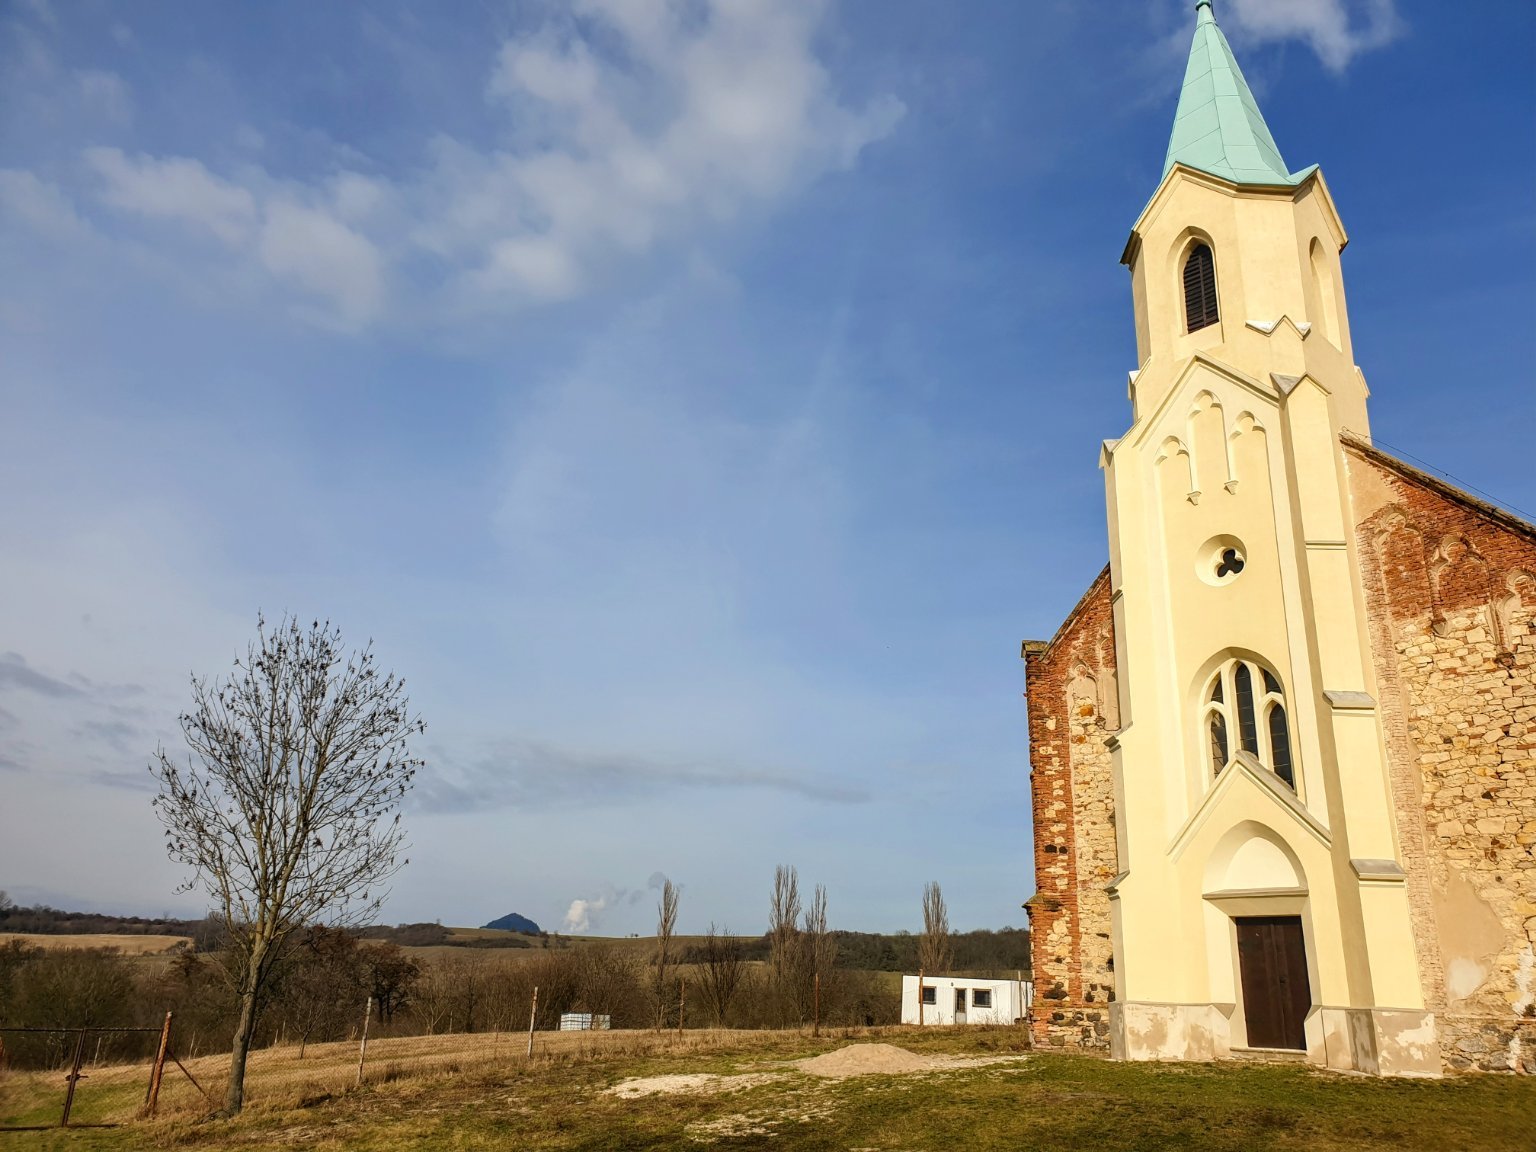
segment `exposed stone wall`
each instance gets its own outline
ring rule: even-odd
[[[1425,999],[1440,1021],[1447,1067],[1531,1068],[1536,1023],[1536,531],[1362,446],[1347,445],[1358,547],[1371,622],[1373,651]]]
[[[1104,889],[1117,873],[1110,753],[1104,742],[1120,725],[1108,570],[1093,584],[1052,641],[1025,645],[1037,894],[1029,902],[1036,997],[1030,1020],[1036,1044],[1081,1047],[1108,1047],[1107,1004],[1114,998],[1109,901]]]
[[[1446,1013],[1437,1015],[1436,1022],[1443,1063],[1450,1071],[1514,1071],[1536,1075],[1536,1019],[1528,1018],[1511,1021],[1487,1015],[1466,1016]]]

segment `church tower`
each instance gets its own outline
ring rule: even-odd
[[[1426,1011],[1384,738],[1343,444],[1369,442],[1366,381],[1355,364],[1339,258],[1348,237],[1320,169],[1286,165],[1207,1],[1198,0],[1196,29],[1161,181],[1133,228],[1122,258],[1131,274],[1139,368],[1129,376],[1130,428],[1102,447],[1111,556],[1108,570],[1051,644],[1028,644],[1039,893],[1032,903],[1038,1003],[1095,1031],[1121,1059],[1212,1059],[1251,1049],[1293,1049],[1326,1066],[1387,1074],[1440,1074],[1435,1017]],[[1089,960],[1053,983],[1052,964],[1074,949]],[[1109,792],[1099,812],[1083,802],[1099,770]],[[1046,700],[1055,693],[1070,705],[1059,725]],[[1051,763],[1069,765],[1053,801]]]

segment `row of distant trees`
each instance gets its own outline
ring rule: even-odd
[[[126,916],[60,910],[47,905],[19,906],[10,901],[4,891],[0,889],[0,933],[20,933],[38,935],[169,935],[190,938],[195,951],[209,951],[219,946],[225,934],[220,918],[215,914],[200,919]],[[390,942],[404,947],[529,948],[550,945],[551,935],[546,932],[537,935],[509,932],[488,936],[455,936],[450,928],[434,921],[393,925],[368,925],[357,928],[360,938]],[[558,944],[558,932],[553,939]]]
[[[780,1027],[810,1019],[811,1006],[799,983],[787,984],[769,964],[747,961],[743,941],[714,932],[677,955],[665,970],[640,950],[620,944],[585,942],[577,947],[425,957],[389,943],[364,941],[348,931],[316,927],[303,934],[271,978],[249,1041],[254,1048],[280,1043],[299,1046],[355,1037],[371,996],[374,1034],[399,1035],[505,1031],[526,1029],[535,986],[539,989],[536,1027],[554,1029],[565,1011],[608,1015],[613,1028]],[[182,1057],[228,1051],[240,1011],[237,951],[183,952],[168,963],[100,949],[42,949],[15,940],[0,945],[0,1028],[154,1028],[172,1010],[176,1051]],[[867,972],[836,968],[823,974],[819,1018],[832,1026],[895,1023],[900,1000],[889,979]],[[63,1031],[51,1035],[0,1034],[0,1058],[14,1067],[55,1067],[68,1056]],[[143,1058],[152,1035],[103,1033],[93,1056],[104,1059]]]
[[[651,984],[657,1009],[656,1027],[665,1027],[669,1019],[667,992],[673,985],[673,970],[681,963],[691,963],[697,971],[717,1023],[725,1021],[749,977],[749,961],[765,960],[765,972],[755,978],[754,997],[779,1026],[832,1019],[848,1000],[848,971],[923,971],[933,975],[962,970],[1004,976],[1030,967],[1028,931],[951,933],[943,893],[937,881],[926,884],[922,896],[923,931],[916,938],[904,934],[892,937],[834,931],[829,928],[828,897],[825,885],[815,885],[808,905],[803,906],[797,868],[783,865],[776,867],[769,903],[769,929],[760,942],[736,937],[712,923],[703,943],[678,951],[673,943],[681,893],[671,880],[665,881],[657,908],[658,918]]]

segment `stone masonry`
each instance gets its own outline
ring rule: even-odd
[[[1105,740],[1119,728],[1113,626],[1107,568],[1097,579],[1051,641],[1025,644],[1037,893],[1028,903],[1036,999],[1030,1015],[1033,1041],[1042,1046],[1101,1048],[1108,1047],[1108,1007],[1114,987],[1109,901],[1105,888],[1118,872],[1110,756]]]
[[[1536,529],[1356,441],[1346,441],[1359,554],[1372,629],[1372,647],[1398,817],[1401,851],[1409,878],[1414,933],[1426,1003],[1437,1016],[1446,1067],[1536,1071],[1536,872]]]

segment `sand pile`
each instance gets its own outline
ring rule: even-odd
[[[808,1074],[829,1078],[842,1078],[867,1075],[902,1075],[971,1066],[993,1060],[931,1055],[919,1055],[893,1045],[881,1043],[851,1045],[816,1057],[795,1061],[792,1066]]]

